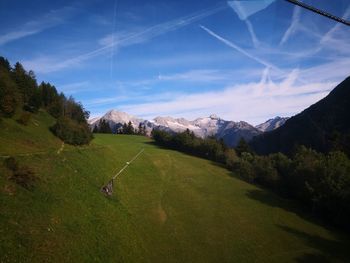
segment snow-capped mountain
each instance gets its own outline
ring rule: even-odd
[[[263,132],[265,132],[271,131],[278,128],[284,124],[289,118],[287,117],[281,117],[277,116],[277,117],[270,119],[263,123],[256,126],[254,127]]]
[[[116,132],[118,128],[120,128],[124,123],[128,123],[130,121],[134,127],[135,128],[137,128],[142,121],[143,124],[144,120],[142,119],[124,112],[119,111],[115,110],[111,110],[101,117],[96,117],[89,120],[89,124],[92,129],[96,126],[99,125],[100,120],[104,120],[108,122],[113,132]]]
[[[255,127],[244,121],[237,122],[224,120],[213,114],[208,117],[198,118],[192,121],[183,118],[163,117],[157,117],[152,120],[144,120],[135,116],[122,112],[114,110],[110,110],[106,114],[99,118],[94,118],[88,121],[92,129],[99,124],[100,120],[104,120],[108,122],[113,132],[115,132],[125,123],[131,122],[135,129],[137,128],[141,122],[146,128],[147,135],[151,133],[152,129],[159,129],[171,132],[181,132],[187,129],[194,132],[196,136],[204,138],[210,136],[214,136],[219,139],[223,139],[226,144],[231,147],[236,146],[240,139],[243,138],[247,141],[249,141],[255,136],[265,131],[271,130],[284,124],[286,118],[277,117]]]

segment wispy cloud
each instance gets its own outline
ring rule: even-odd
[[[293,10],[293,13],[291,23],[290,25],[285,32],[279,44],[280,45],[281,45],[285,44],[292,35],[297,31],[301,13],[301,8],[297,6],[295,6]]]
[[[81,81],[83,82],[78,82],[70,83],[62,85],[57,85],[58,90],[61,92],[63,92],[69,95],[87,91],[89,90],[93,90],[90,86],[89,82],[87,81]]]
[[[116,37],[110,34],[106,36],[99,40],[99,44],[106,44],[99,48],[94,50],[60,62],[54,63],[54,67],[47,67],[47,63],[44,67],[39,66],[36,68],[45,68],[44,71],[45,73],[57,71],[75,65],[99,55],[104,54],[108,52],[113,48],[117,47],[118,48],[132,45],[142,43],[169,32],[177,30],[193,23],[207,17],[217,13],[227,7],[223,3],[215,7],[199,11],[186,16],[181,17],[170,21],[158,24],[136,32],[131,32],[125,33],[123,32]],[[39,64],[40,61],[35,61],[31,64]]]
[[[294,115],[318,100],[327,95],[330,89],[334,87],[335,83],[331,82],[307,84],[308,85],[296,85],[295,82],[299,71],[294,71],[285,79],[279,82],[272,82],[267,76],[266,70],[261,81],[238,85],[230,86],[223,90],[192,94],[175,94],[169,101],[154,101],[149,103],[137,104],[130,104],[118,105],[124,110],[133,114],[148,118],[153,118],[161,113],[162,115],[181,116],[191,119],[201,116],[204,116],[214,112],[220,114],[222,118],[230,120],[245,120],[253,124],[257,124],[269,118],[277,115],[288,116]]]
[[[77,11],[75,8],[67,6],[63,8],[49,11],[48,13],[34,20],[25,23],[19,27],[14,29],[11,31],[4,34],[0,37],[0,45],[4,45],[10,42],[32,35],[37,34],[47,29],[58,25],[63,23]]]
[[[209,83],[214,82],[216,83],[222,81],[228,81],[233,80],[232,77],[235,73],[231,70],[232,71],[212,70],[207,69],[203,70],[191,70],[186,72],[167,75],[159,75],[159,80],[162,81],[186,81],[184,82]]]

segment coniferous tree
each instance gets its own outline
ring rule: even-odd
[[[121,134],[129,134],[127,133],[128,131],[128,127],[126,123],[125,123],[122,125]]]
[[[99,130],[98,125],[95,125],[93,129],[93,133],[99,133]]]
[[[109,124],[106,120],[102,119],[101,121],[100,119],[99,126],[99,133],[112,133],[112,131]]]
[[[138,129],[137,134],[140,135],[146,135],[146,128],[144,124],[140,123],[138,127]]]
[[[245,140],[244,138],[241,138],[239,142],[235,148],[236,152],[240,157],[243,152],[252,153],[252,152],[248,144]]]
[[[12,69],[7,59],[0,57],[0,116],[11,117],[18,109],[21,117],[17,120],[24,124],[28,123],[29,118],[27,117],[32,115],[27,111],[35,113],[42,107],[51,115],[58,120],[51,129],[53,133],[68,143],[77,144],[81,144],[88,143],[92,138],[91,131],[86,120],[89,118],[89,112],[85,110],[83,106],[71,97],[67,99],[63,93],[58,94],[56,88],[49,83],[42,82],[38,87],[34,72],[30,70],[28,73],[18,61]],[[21,107],[25,112],[20,111]]]
[[[127,133],[125,134],[130,134],[130,135],[134,134],[134,128],[130,120],[127,125]]]
[[[8,61],[4,58],[0,56],[0,113],[5,116],[9,117],[13,115],[15,112],[20,102],[20,98],[18,90],[16,83],[12,80],[11,73],[11,68]]]

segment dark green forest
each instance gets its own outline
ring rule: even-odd
[[[12,67],[6,58],[0,56],[0,118],[15,118],[20,124],[27,125],[30,120],[32,114],[36,113],[40,110],[45,110],[57,120],[55,125],[50,128],[55,135],[67,143],[75,145],[80,145],[89,143],[93,137],[87,122],[89,116],[89,112],[85,110],[81,103],[76,102],[73,97],[67,97],[62,93],[58,93],[55,87],[49,83],[42,82],[38,85],[34,71],[26,71],[22,65],[18,62]]]

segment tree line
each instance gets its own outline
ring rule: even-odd
[[[93,129],[93,133],[107,133],[111,134],[113,133],[120,134],[137,135],[141,135],[145,136],[147,134],[146,132],[146,128],[145,124],[141,123],[139,123],[138,129],[134,128],[130,120],[129,122],[117,127],[115,127],[114,132],[109,123],[109,122],[104,119],[101,119],[98,124],[95,125]]]
[[[188,130],[181,133],[172,134],[159,130],[152,130],[152,137],[158,145],[180,151],[224,164],[225,167],[241,178],[251,183],[257,184],[270,189],[283,197],[297,200],[303,205],[305,209],[319,216],[329,222],[350,231],[350,161],[346,154],[339,151],[331,152],[326,154],[301,146],[297,147],[290,156],[285,155],[281,153],[276,153],[264,156],[257,155],[252,151],[247,143],[242,138],[235,149],[225,147],[223,142],[212,137],[203,139],[196,137],[193,133]]]
[[[47,82],[42,82],[38,85],[35,74],[32,70],[26,71],[22,65],[18,62],[12,67],[6,58],[0,56],[0,117],[12,118],[16,115],[20,116],[18,121],[24,125],[28,124],[31,114],[35,114],[41,109],[45,110],[56,119],[56,122],[50,129],[54,134],[64,141],[71,144],[78,145],[89,143],[92,138],[92,134],[89,128],[87,121],[89,117],[89,112],[85,110],[82,104],[75,101],[73,97],[66,97],[62,92],[58,93],[56,87]]]

